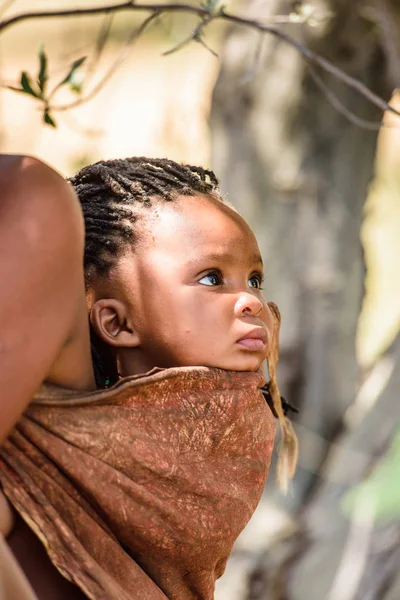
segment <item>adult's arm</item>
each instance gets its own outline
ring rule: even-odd
[[[38,600],[34,592],[21,569],[15,558],[11,552],[0,532],[0,600]]]
[[[73,364],[59,365],[64,349],[79,336],[78,326],[85,319],[83,272],[84,225],[78,201],[70,185],[52,169],[35,158],[3,155],[0,159],[0,445],[23,411],[35,392],[52,371],[66,374],[65,380],[67,384]],[[88,378],[89,367],[86,363],[77,369],[84,385],[85,373]],[[87,343],[87,331],[82,340]]]

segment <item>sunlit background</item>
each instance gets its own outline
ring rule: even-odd
[[[213,132],[208,125],[213,87],[219,72],[219,59],[200,44],[192,43],[171,54],[163,55],[183,39],[195,22],[188,17],[165,17],[160,24],[151,27],[127,50],[124,43],[134,22],[140,23],[139,16],[125,13],[114,17],[107,47],[98,57],[95,49],[105,25],[104,16],[92,17],[28,21],[6,30],[0,37],[0,80],[3,85],[16,86],[22,70],[37,73],[39,48],[42,43],[49,58],[51,81],[60,81],[74,60],[87,55],[85,70],[85,90],[90,90],[100,81],[114,61],[123,60],[90,101],[80,103],[79,97],[64,89],[55,95],[52,115],[58,125],[55,129],[44,125],[39,104],[34,98],[4,88],[0,90],[0,151],[7,153],[27,153],[37,155],[67,176],[87,164],[101,159],[139,155],[162,157],[213,167],[211,148]],[[362,234],[367,266],[366,287],[356,342],[358,359],[364,373],[387,349],[398,334],[400,323],[400,119],[386,117],[379,137],[375,176],[370,185]],[[226,575],[217,586],[217,600],[244,600],[244,575],[252,564],[254,553],[261,552],[280,525],[277,514],[260,512],[239,541]],[[5,9],[0,18],[24,10],[80,7],[82,2],[67,0],[2,2]],[[217,54],[223,44],[223,26],[213,24],[206,41]],[[68,110],[56,109],[74,102],[79,105]],[[86,0],[85,6],[101,4],[100,0]],[[395,93],[392,101],[400,108],[400,100]],[[284,527],[290,527],[294,522],[287,520]]]

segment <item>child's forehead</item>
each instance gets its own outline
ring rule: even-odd
[[[211,254],[221,254],[230,252],[252,254],[259,254],[258,244],[252,231],[243,218],[234,210],[220,201],[206,200],[195,198],[183,198],[180,202],[172,202],[155,212],[151,221],[148,221],[148,232],[145,243],[146,249],[151,249],[159,253],[175,251],[185,255]]]
[[[196,195],[198,196],[179,196],[170,202],[155,206],[150,217],[153,227],[153,231],[166,229],[166,232],[173,233],[176,229],[191,231],[203,229],[206,232],[211,232],[219,228],[221,236],[229,225],[235,225],[239,229],[243,229],[247,231],[251,231],[249,226],[243,218],[235,209],[218,198],[210,196]]]

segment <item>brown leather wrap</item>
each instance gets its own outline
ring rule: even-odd
[[[155,370],[148,375],[126,378],[109,390],[84,394],[47,387],[35,398],[0,451],[0,481],[9,500],[43,542],[53,563],[69,579],[75,583],[93,600],[212,599],[215,581],[223,572],[234,542],[254,511],[263,490],[269,467],[275,431],[275,421],[259,389],[264,383],[264,376],[254,372],[230,372],[202,367],[184,367],[164,370]]]

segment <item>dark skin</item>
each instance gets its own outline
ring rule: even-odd
[[[89,334],[82,265],[84,234],[83,221],[78,201],[69,185],[53,170],[34,158],[15,156],[0,156],[0,254],[8,260],[0,260],[0,321],[2,325],[0,352],[1,377],[0,408],[0,443],[3,441],[43,381],[82,390],[95,388],[90,351]],[[1,494],[0,501],[0,533],[8,537],[9,544],[40,599],[86,598],[78,589],[63,578],[51,564],[42,545],[22,521],[15,519]],[[25,310],[21,311],[19,298],[23,300]]]
[[[121,375],[125,376],[147,371],[155,366],[204,365],[242,371],[258,369],[268,354],[272,337],[271,314],[261,291],[262,263],[257,243],[251,230],[238,213],[217,199],[208,197],[186,198],[156,212],[152,219],[145,212],[138,242],[134,249],[128,248],[119,257],[107,277],[96,280],[86,293],[83,272],[84,228],[79,203],[70,185],[49,167],[34,158],[2,156],[0,160],[0,252],[7,260],[0,261],[0,281],[8,283],[0,288],[0,306],[2,329],[1,344],[0,443],[4,440],[43,381],[78,390],[95,389],[90,349],[88,307],[92,325],[100,339],[113,348]],[[13,522],[12,512],[0,495],[0,533],[4,535],[40,599],[85,598],[77,588],[65,580],[51,564],[41,543],[20,518]]]
[[[0,303],[2,330],[0,351],[2,372],[0,442],[4,439],[35,392],[44,380],[78,389],[89,389],[95,387],[91,360],[82,264],[84,237],[83,221],[78,201],[69,185],[54,171],[36,159],[16,156],[7,156],[0,159],[0,255],[8,260],[0,260]],[[26,310],[21,311],[21,298]]]

